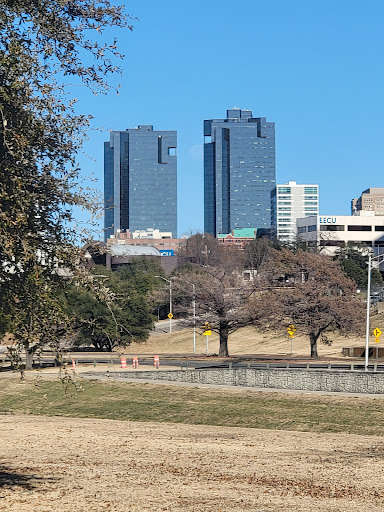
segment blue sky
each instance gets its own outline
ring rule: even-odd
[[[241,0],[237,2],[222,0],[183,2],[179,0],[133,0],[126,3],[127,12],[140,19],[133,22],[134,30],[117,32],[120,51],[126,55],[123,65],[124,71],[119,95],[113,92],[103,97],[95,97],[82,91],[79,97],[79,110],[94,115],[94,124],[102,131],[91,131],[84,150],[92,159],[81,158],[82,174],[92,173],[99,179],[97,187],[103,188],[103,142],[109,139],[109,129],[122,130],[142,124],[152,124],[154,129],[178,130],[178,218],[179,234],[203,230],[203,196],[202,125],[204,119],[225,117],[226,109],[236,106],[253,110],[254,116],[263,116],[276,123],[277,182],[320,183],[320,210],[322,214],[349,214],[351,200],[367,188],[384,186],[383,164],[384,160],[383,99],[384,73],[384,2],[377,0],[358,1],[354,0]]]

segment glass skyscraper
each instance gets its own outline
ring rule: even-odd
[[[152,228],[162,231],[171,232],[173,237],[177,237],[177,135],[176,131],[154,131],[152,125],[140,125],[136,128],[119,131],[110,131],[110,141],[104,143],[104,174],[105,240],[119,230],[145,230]]]
[[[270,195],[275,186],[275,124],[262,117],[256,118],[252,117],[252,111],[234,108],[227,111],[227,119],[204,120],[204,231],[213,235],[230,233],[231,229],[244,228],[271,228],[271,216]]]

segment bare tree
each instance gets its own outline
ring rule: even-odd
[[[364,304],[354,296],[356,284],[346,276],[339,263],[324,255],[299,251],[295,254],[285,249],[278,251],[272,250],[268,269],[264,269],[264,290],[255,295],[250,303],[252,314],[258,313],[256,323],[260,323],[260,304],[268,303],[270,309],[265,315],[263,321],[267,321],[271,326],[280,327],[293,323],[301,333],[308,335],[310,343],[310,353],[313,358],[318,357],[317,344],[319,339],[328,344],[332,343],[331,339],[327,337],[327,333],[331,333],[336,330],[343,334],[362,331],[364,323]]]
[[[228,339],[230,334],[242,327],[252,324],[252,317],[248,304],[249,298],[254,289],[253,273],[244,273],[245,253],[237,248],[228,249],[220,245],[214,237],[197,235],[185,246],[184,255],[190,262],[176,272],[175,288],[180,287],[184,290],[190,290],[184,296],[184,302],[180,302],[178,308],[186,308],[194,298],[196,305],[196,323],[201,326],[208,323],[209,329],[219,334],[220,340],[219,356],[227,357],[229,353],[228,348]],[[192,325],[193,319],[187,319],[183,321],[185,325]],[[194,285],[195,294],[193,297],[190,283]]]

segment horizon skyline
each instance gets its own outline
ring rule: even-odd
[[[128,4],[129,12],[141,19],[133,21],[134,31],[116,32],[119,49],[127,55],[123,63],[124,73],[118,95],[112,93],[98,99],[81,87],[76,90],[79,111],[88,112],[94,116],[90,138],[84,146],[84,152],[91,157],[79,156],[83,176],[92,174],[99,179],[98,190],[103,188],[103,144],[109,137],[109,130],[123,130],[141,124],[151,124],[159,130],[178,130],[178,235],[203,230],[203,119],[223,118],[226,110],[235,106],[253,111],[255,117],[266,117],[276,123],[276,182],[318,183],[320,190],[320,213],[346,214],[350,212],[350,201],[366,189],[383,185],[384,131],[381,120],[384,113],[381,85],[384,75],[380,50],[384,41],[380,20],[384,14],[384,4],[375,0],[363,6],[356,1],[335,3],[326,0],[320,5],[310,5],[302,0],[293,0],[288,5],[282,0],[274,0],[267,4],[246,0],[235,8],[226,0],[220,3],[220,7],[197,0],[191,12],[177,2],[169,0],[160,5],[148,0],[133,0]]]

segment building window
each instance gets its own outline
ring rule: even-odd
[[[312,232],[317,231],[317,225],[312,225],[308,226],[308,232]]]
[[[312,201],[305,201],[305,206],[316,205],[318,204],[316,200],[316,202]]]
[[[298,232],[299,234],[304,233],[307,231],[307,227],[305,226],[301,227],[298,227]]]
[[[343,241],[329,240],[321,240],[320,242],[320,246],[325,247],[341,247],[345,244],[344,243]]]
[[[384,231],[384,226],[375,226],[375,231]]]
[[[359,240],[361,241],[348,241],[347,244],[350,247],[358,247],[362,245],[365,245],[369,247],[373,246],[371,241],[363,241]]]
[[[318,191],[317,187],[305,187],[304,190],[304,194],[317,194],[318,192]]]
[[[362,231],[366,232],[368,231],[372,231],[372,226],[364,225],[348,225],[348,231]]]
[[[278,189],[278,193],[281,194],[291,194],[291,188],[289,187],[279,187]]]
[[[316,211],[319,209],[316,207],[305,207],[305,211]]]
[[[176,156],[176,147],[168,147],[168,155],[171,156]]]
[[[289,207],[279,207],[278,210],[281,211],[291,211],[291,208]]]
[[[345,226],[343,225],[321,225],[320,227],[320,231],[345,231]]]

